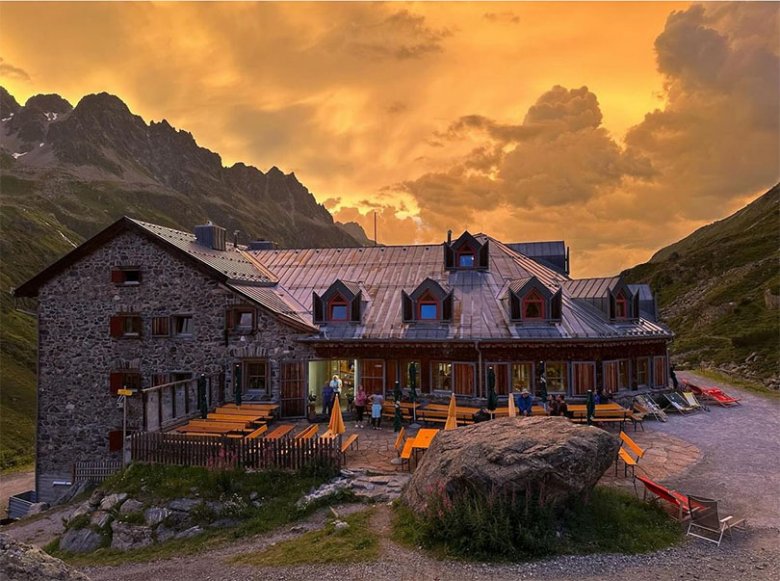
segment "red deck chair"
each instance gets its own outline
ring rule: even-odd
[[[643,499],[647,499],[647,493],[649,492],[656,496],[653,500],[659,499],[664,501],[674,508],[676,519],[681,522],[690,516],[689,501],[687,496],[683,494],[665,487],[645,477],[638,475],[635,479],[641,481],[645,488]]]
[[[687,385],[694,394],[724,407],[734,404],[741,405],[739,399],[728,395],[720,389],[715,387],[701,387],[689,382],[686,382]]]

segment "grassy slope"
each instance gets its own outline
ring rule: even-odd
[[[698,230],[684,239],[659,251],[649,262],[625,271],[629,282],[648,282],[656,293],[662,316],[678,336],[672,348],[677,360],[694,365],[704,362],[717,366],[740,365],[740,373],[759,379],[777,375],[780,362],[780,329],[777,309],[765,305],[764,292],[780,295],[780,188],[776,186],[736,214]],[[745,365],[745,359],[755,352],[758,356],[757,360]]]

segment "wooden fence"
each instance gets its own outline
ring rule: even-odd
[[[217,436],[192,436],[184,434],[153,432],[143,432],[130,436],[131,461],[172,465],[223,468],[241,467],[262,470],[267,469],[296,470],[315,465],[329,465],[338,471],[341,467],[341,438],[302,440],[286,439],[280,440],[250,439],[236,439]]]
[[[101,482],[105,480],[113,474],[121,470],[122,466],[121,461],[99,461],[95,462],[76,462],[73,467],[73,484],[84,481]]]

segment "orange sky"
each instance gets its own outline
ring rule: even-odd
[[[226,166],[241,160],[266,170],[273,165],[294,173],[340,220],[359,220],[370,234],[371,209],[380,211],[379,242],[442,241],[448,229],[488,232],[507,241],[565,239],[572,247],[574,275],[607,275],[647,259],[656,249],[719,217],[725,216],[778,181],[778,4],[601,3],[462,3],[106,3],[0,3],[0,81],[21,103],[35,93],[57,92],[75,104],[85,93],[114,92],[147,121],[163,119],[192,132],[200,144],[221,154]]]

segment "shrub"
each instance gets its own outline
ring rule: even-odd
[[[90,525],[90,516],[87,514],[83,514],[76,517],[69,522],[68,521],[67,529],[73,529],[77,530],[81,529],[86,528]]]
[[[143,513],[139,511],[125,514],[121,514],[116,518],[121,522],[131,525],[141,525],[145,524],[145,519]]]

